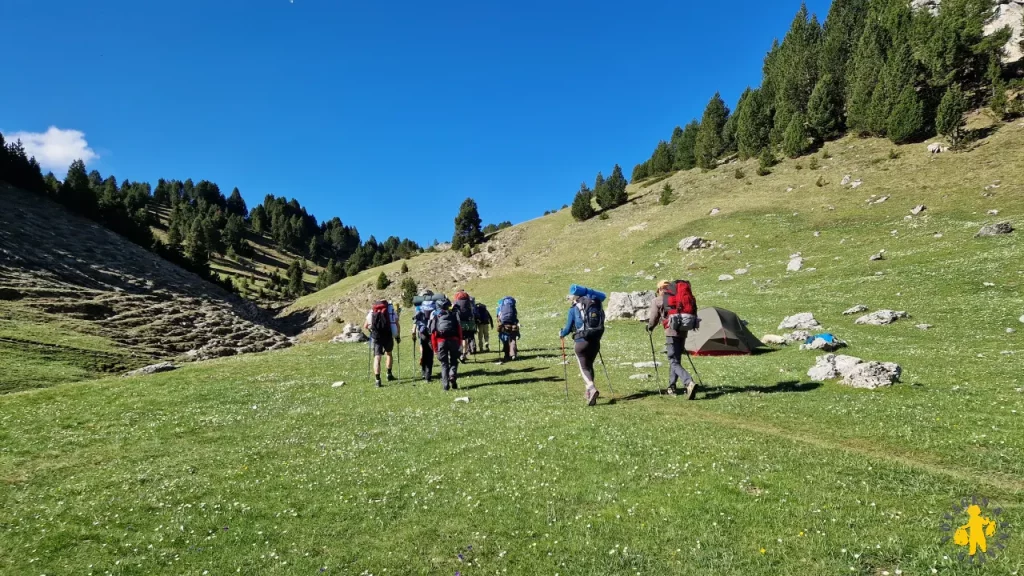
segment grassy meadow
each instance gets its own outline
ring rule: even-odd
[[[518,298],[524,335],[522,361],[498,366],[493,352],[463,366],[458,392],[414,380],[413,348],[401,341],[402,380],[375,390],[367,374],[367,347],[315,342],[280,351],[187,365],[176,371],[142,378],[110,378],[0,396],[0,574],[680,574],[775,575],[1018,574],[1024,566],[1024,489],[1024,383],[1019,315],[1024,314],[1021,234],[975,239],[982,224],[1006,220],[1019,226],[1024,209],[1024,164],[1013,159],[1024,146],[1024,126],[1009,124],[966,153],[929,156],[921,144],[895,148],[885,141],[846,139],[830,144],[813,171],[807,158],[782,162],[769,177],[755,177],[753,161],[679,174],[651,185],[630,187],[632,202],[590,222],[574,223],[566,210],[517,226],[514,255],[467,288],[488,305],[508,293]],[[706,386],[692,402],[661,396],[631,363],[651,360],[649,341],[639,322],[613,322],[602,346],[611,386],[601,372],[599,406],[586,408],[579,373],[569,365],[567,400],[557,333],[564,320],[566,288],[574,282],[609,291],[652,289],[647,277],[692,279],[699,304],[737,311],[757,336],[774,332],[784,316],[812,311],[825,329],[848,341],[851,356],[902,364],[902,383],[872,392],[806,378],[817,354],[788,347],[752,357],[695,358]],[[971,494],[1000,505],[999,533],[1011,534],[998,558],[976,567],[957,559],[961,548],[943,540],[944,513]],[[858,326],[841,312],[856,304],[907,311],[911,317],[887,326]],[[299,301],[296,308],[325,304],[377,276],[374,269]],[[435,254],[411,259],[410,275],[429,286]],[[718,247],[684,254],[675,245],[690,234],[716,241]],[[662,185],[671,184],[678,198],[666,208],[656,204]],[[805,269],[787,274],[786,263],[800,251]],[[864,182],[857,190],[838,185],[846,174]],[[921,215],[904,219],[918,203],[928,207]],[[884,248],[885,260],[868,259]]]

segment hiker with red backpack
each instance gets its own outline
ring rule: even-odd
[[[440,363],[442,387],[444,391],[458,389],[457,381],[460,350],[463,340],[463,335],[460,316],[457,310],[453,309],[452,303],[446,298],[436,301],[436,308],[428,322],[428,331],[430,335],[432,347]]]
[[[685,396],[687,400],[693,399],[696,391],[696,384],[690,374],[681,364],[681,357],[686,353],[685,344],[687,333],[697,328],[698,323],[696,302],[689,282],[682,280],[668,281],[662,280],[658,285],[656,295],[649,309],[648,332],[652,333],[659,323],[663,326],[666,339],[665,349],[670,365],[668,388],[668,395],[677,395],[676,383],[682,381],[685,388]]]
[[[572,335],[574,339],[574,350],[585,385],[585,399],[588,406],[594,406],[600,394],[595,385],[595,374],[594,365],[600,353],[600,346],[604,331],[605,315],[602,306],[605,294],[581,286],[573,285],[568,296],[572,304],[568,312],[565,326],[559,334],[564,352],[564,340],[566,336]]]
[[[461,361],[466,362],[470,354],[476,354],[476,344],[475,339],[477,328],[475,317],[475,301],[465,290],[458,290],[455,294],[455,301],[453,305],[454,309],[458,312],[461,323],[461,329],[463,336]]]
[[[391,304],[384,300],[375,302],[367,316],[364,328],[370,330],[371,344],[374,358],[373,365],[373,371],[375,379],[375,387],[382,387],[380,372],[381,356],[386,356],[387,381],[391,382],[395,379],[392,372],[393,358],[392,354],[396,342],[400,344],[400,328],[397,314]]]

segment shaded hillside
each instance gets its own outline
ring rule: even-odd
[[[90,221],[71,214],[51,201],[3,185],[0,190],[5,209],[0,215],[0,347],[22,350],[21,363],[0,374],[0,392],[84,378],[99,372],[115,371],[164,359],[195,360],[286,347],[289,339],[268,324],[261,310]]]

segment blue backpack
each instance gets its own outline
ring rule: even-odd
[[[432,314],[436,308],[435,302],[431,301],[426,301],[417,307],[417,312],[414,318],[418,334],[422,337],[426,337],[429,336],[427,329],[428,322]]]
[[[515,299],[509,296],[507,296],[498,303],[497,311],[497,315],[499,323],[505,325],[514,325],[518,323],[516,304]]]

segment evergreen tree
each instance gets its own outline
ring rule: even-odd
[[[222,236],[223,244],[227,247],[232,249],[237,254],[241,255],[247,252],[244,246],[245,242],[245,227],[244,222],[241,216],[237,214],[232,214],[227,220],[224,226]]]
[[[659,199],[659,203],[664,206],[666,206],[671,203],[674,199],[674,195],[673,190],[670,184],[666,182],[663,187],[660,194]]]
[[[56,178],[52,172],[47,172],[44,178],[44,182],[47,193],[52,196],[56,196],[60,187],[60,182]]]
[[[831,75],[830,89],[839,97],[829,103],[837,108],[838,120],[835,130],[841,131],[844,119],[843,115],[848,65],[852,58],[862,34],[870,0],[833,0],[824,25],[818,66],[820,75]],[[812,117],[809,104],[808,114],[810,125],[818,129]],[[826,140],[832,136],[818,135]],[[818,86],[823,81],[819,79]]]
[[[818,78],[818,61],[821,38],[821,28],[815,16],[808,19],[808,12],[805,5],[801,5],[778,51],[778,56],[772,71],[774,78],[775,111],[773,141],[781,142],[794,114],[806,112],[809,99]]]
[[[248,216],[248,212],[246,204],[243,198],[241,197],[239,189],[235,187],[226,202],[227,211],[231,214],[235,214],[244,218],[244,217]]]
[[[776,164],[776,160],[774,155],[772,152],[770,147],[765,147],[761,152],[759,156],[759,165],[757,173],[762,176],[770,174],[770,168]]]
[[[743,110],[753,91],[748,87],[744,91],[740,97],[735,108],[729,116],[723,128],[722,136],[723,144],[723,152],[727,154],[738,151],[738,128],[739,118]]]
[[[631,177],[631,182],[635,183],[648,177],[648,164],[650,164],[646,161],[636,165],[633,170]]]
[[[889,117],[887,134],[894,143],[901,144],[912,141],[923,133],[925,126],[925,114],[923,104],[913,86],[904,86]]]
[[[587,221],[595,215],[595,211],[592,205],[592,191],[583,183],[574,198],[571,208],[571,214],[576,221]]]
[[[723,143],[722,132],[729,114],[728,108],[717,92],[709,102],[705,109],[695,144],[695,154],[697,166],[703,169],[713,169],[716,165],[716,160],[723,150]]]
[[[939,133],[947,137],[954,148],[959,148],[963,137],[965,124],[964,115],[967,109],[967,100],[959,84],[953,84],[946,91],[938,107],[936,114],[936,128]]]
[[[478,208],[476,202],[471,198],[467,198],[460,207],[459,213],[455,219],[455,230],[452,241],[452,248],[457,250],[465,246],[474,246],[483,241],[483,235],[481,229],[482,222],[478,212]]]
[[[789,158],[796,158],[802,155],[807,151],[808,145],[808,140],[805,123],[805,118],[803,114],[798,112],[791,117],[789,125],[784,134],[783,147],[783,151]]]
[[[628,199],[628,195],[626,190],[628,183],[624,176],[621,167],[615,163],[610,177],[606,180],[605,185],[608,197],[611,201],[611,206],[614,207],[624,204]]]
[[[210,249],[206,241],[206,236],[201,218],[194,218],[188,233],[185,238],[184,245],[184,249],[185,255],[191,264],[194,270],[201,271],[206,271],[209,258]]]
[[[672,161],[673,163],[672,153],[669,148],[668,143],[663,140],[658,143],[649,161],[649,169],[651,175],[658,175],[670,172],[673,168]],[[595,186],[595,192],[600,202],[600,192]]]
[[[303,279],[303,270],[298,260],[293,260],[289,265],[287,270],[288,286],[288,293],[293,297],[299,297],[305,294],[305,285]]]
[[[819,80],[811,94],[808,105],[807,122],[814,136],[823,141],[832,139],[840,135],[842,124],[842,98],[841,85],[835,81],[831,73],[825,73]]]
[[[58,192],[58,200],[73,211],[94,219],[98,214],[98,205],[95,191],[91,184],[83,161],[75,159],[69,167],[67,174]]]
[[[254,232],[258,234],[263,235],[270,233],[270,223],[268,215],[263,205],[258,205],[250,212],[250,221]]]
[[[672,160],[673,158],[672,170],[690,170],[696,166],[696,161],[695,150],[697,138],[700,131],[700,124],[695,120],[693,120],[684,127],[675,147],[672,150]],[[653,171],[649,174],[654,175]]]
[[[848,66],[847,125],[853,131],[863,134],[869,133],[873,123],[871,119],[872,102],[875,90],[882,76],[884,61],[882,30],[876,18],[868,19],[858,44],[853,59]]]
[[[738,112],[736,125],[738,150],[741,158],[745,159],[758,156],[763,149],[769,145],[772,119],[771,110],[761,90],[757,89],[751,92],[745,100],[743,108]]]
[[[376,288],[379,290],[383,290],[389,287],[391,283],[389,279],[383,271],[381,271],[377,279],[376,284]],[[466,246],[469,247],[468,243]]]
[[[400,285],[402,292],[402,302],[407,307],[413,307],[413,300],[417,294],[418,288],[416,281],[410,277],[405,277]]]

